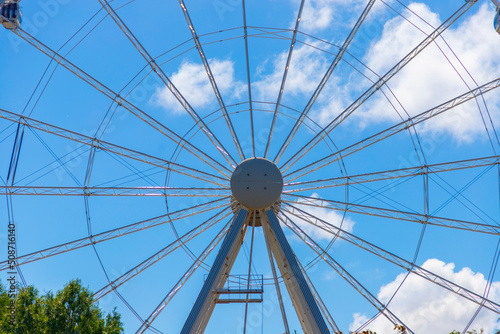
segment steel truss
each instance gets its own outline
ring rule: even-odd
[[[429,281],[456,294],[496,313],[500,314],[500,305],[469,290],[463,287],[427,270],[398,256],[352,234],[294,206],[287,205],[292,209],[285,208],[284,211],[321,229],[334,235],[338,235],[338,237],[356,246],[400,267],[405,270]]]
[[[0,108],[0,117],[7,120],[30,127],[30,128],[46,132],[67,139],[92,147],[114,154],[128,158],[164,169],[191,177],[217,185],[227,185],[229,179],[204,172],[176,163],[133,150],[104,141],[69,130],[43,122],[9,111]]]
[[[313,138],[280,167],[280,168],[284,174],[288,170],[296,163],[308,152],[329,134],[376,92],[382,87],[422,51],[436,39],[459,18],[475,4],[477,3],[477,0],[468,1],[432,33],[424,39],[421,43],[384,75],[354,102],[338,116],[325,127]]]
[[[308,282],[310,282],[298,261],[283,232],[273,209],[265,211],[263,228],[264,232],[268,234],[267,239],[270,243],[270,247],[282,276],[295,309],[296,313],[299,318],[302,327],[305,333],[318,333],[325,334],[330,332],[326,324],[319,306],[311,288]]]
[[[13,32],[155,130],[187,151],[203,165],[210,166],[215,172],[211,173],[123,147],[0,108],[0,118],[16,123],[18,126],[7,182],[0,189],[9,199],[14,195],[36,195],[37,196],[83,196],[89,236],[15,258],[16,267],[92,245],[97,255],[96,244],[165,224],[210,212],[211,217],[171,242],[93,294],[95,302],[114,291],[117,292],[124,284],[187,244],[202,233],[233,216],[198,256],[188,250],[193,261],[136,332],[157,331],[151,325],[201,265],[222,241],[222,245],[181,332],[186,334],[203,334],[220,295],[215,292],[223,288],[253,218],[252,247],[258,211],[279,301],[285,332],[290,332],[278,280],[283,280],[305,334],[341,333],[287,239],[280,223],[286,226],[396,327],[407,329],[407,333],[414,333],[385,305],[333,258],[296,223],[298,219],[348,242],[388,262],[500,315],[500,305],[307,212],[303,209],[313,207],[500,236],[500,226],[429,215],[429,174],[500,165],[500,155],[317,180],[296,181],[343,158],[415,126],[499,87],[500,78],[494,80],[414,117],[411,117],[383,131],[295,170],[291,168],[379,90],[478,1],[469,0],[354,102],[280,166],[286,181],[279,206],[265,210],[248,211],[233,201],[228,179],[238,163],[201,118],[106,0],[98,1],[146,61],[152,72],[154,72],[194,121],[195,135],[201,130],[228,165],[219,162],[184,136],[184,138],[20,28]],[[91,147],[84,184],[78,187],[16,185],[13,180],[25,127],[44,132]],[[424,175],[424,214],[297,195],[299,192]],[[177,197],[217,198],[211,201],[93,235],[90,223],[90,196]],[[94,167],[95,152],[103,151],[176,173],[196,180],[213,184],[213,187],[151,187],[91,186],[90,177]],[[291,41],[264,153],[267,158],[297,37],[305,0],[301,0],[294,29],[275,29],[272,33],[263,28],[247,26],[245,0],[242,0],[247,83],[253,157],[256,157],[248,37],[266,35]],[[369,1],[273,160],[277,163],[282,159],[302,125],[308,126],[305,121],[314,104],[337,66],[341,61],[376,0]],[[241,160],[246,158],[184,0],[178,0],[222,114]],[[0,271],[9,270],[9,261],[0,262]],[[261,34],[249,35],[248,29],[266,31]],[[280,34],[292,32],[291,39]],[[249,278],[252,258],[252,248],[250,252]],[[245,320],[249,299],[247,292]],[[275,262],[281,275],[276,272]]]
[[[475,98],[500,86],[500,78],[498,78],[438,106],[429,110],[412,117],[376,134],[338,151],[331,154],[319,160],[300,168],[293,172],[283,175],[287,182],[291,182],[295,180],[340,160],[342,158],[350,155],[385,139],[417,125],[434,117],[452,109],[455,107]]]
[[[449,172],[473,168],[496,166],[500,164],[500,156],[492,156],[490,157],[479,158],[457,161],[435,164],[431,164],[423,166],[412,167],[354,175],[344,176],[333,178],[310,181],[294,182],[284,183],[285,193],[290,193],[310,191],[320,189],[335,187],[342,187],[348,185],[397,179],[402,178],[409,178],[421,175],[427,175],[437,173]]]
[[[198,34],[197,34],[185,3],[183,0],[179,0],[179,3],[183,11],[183,13],[191,33],[202,62],[215,95],[229,130],[239,154],[241,160],[245,160],[245,155],[243,151],[237,135],[234,129],[234,127],[226,108],[225,104],[223,100],[209,64],[202,47]],[[238,164],[233,159],[234,165]]]
[[[368,15],[376,0],[370,0],[353,28],[328,69],[306,106],[297,120],[282,146],[281,147],[273,161],[278,164],[290,143],[312,108],[316,100],[327,83],[331,75],[342,59],[344,54],[353,40],[362,24]],[[284,169],[285,172],[288,169]]]
[[[173,142],[182,147],[199,159],[212,167],[227,177],[231,171],[226,167],[190,143],[173,131],[162,124],[130,102],[119,94],[115,92],[97,80],[56,52],[22,29],[18,28],[12,31],[21,38],[42,52],[75,75],[109,98],[121,107],[125,109],[160,133],[164,135]]]
[[[98,300],[113,290],[117,288],[142,272],[176,250],[181,247],[186,243],[226,218],[230,215],[230,210],[227,208],[213,216],[201,224],[185,234],[148,258],[108,284],[93,295],[94,300]]]
[[[327,251],[322,248],[298,226],[283,213],[279,216],[284,216],[279,220],[288,227],[302,240],[312,249],[330,266],[345,280],[383,315],[395,326],[403,326],[411,333],[413,333],[407,326],[382,303],[360,283],[346,270],[336,261],[329,255]]]
[[[236,162],[225,148],[188,102],[160,67],[137,39],[111,6],[107,0],[99,0],[99,1],[108,14],[115,22],[122,31],[145,59],[150,67],[175,97],[177,100],[193,119],[198,126],[212,143],[215,148],[219,151],[229,164],[235,166]]]
[[[101,187],[93,186],[71,187],[25,186],[0,186],[0,191],[10,195],[35,195],[58,196],[148,196],[187,197],[227,197],[231,195],[230,189],[226,188],[189,188],[167,187],[145,186],[147,187]]]
[[[290,204],[294,201],[294,205],[314,207],[345,212],[360,214],[405,221],[413,222],[423,224],[428,224],[437,226],[464,230],[473,232],[488,233],[486,234],[500,235],[500,225],[494,225],[447,218],[433,216],[428,214],[421,214],[390,209],[369,206],[316,198],[289,194],[285,196],[290,198],[293,201],[284,201]]]
[[[53,256],[96,244],[116,238],[148,229],[154,227],[180,220],[223,207],[227,207],[228,203],[228,199],[223,199],[210,202],[156,217],[93,235],[39,251],[24,255],[15,258],[16,266],[20,266],[32,262],[44,259]],[[4,271],[9,269],[9,261],[2,261],[0,264],[0,271]],[[205,229],[201,228],[197,233],[201,233]]]

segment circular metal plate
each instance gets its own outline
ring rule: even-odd
[[[239,164],[231,176],[231,188],[233,195],[240,204],[249,209],[263,209],[269,207],[279,199],[283,189],[283,179],[280,171],[274,163],[264,158],[252,158],[244,161]]]

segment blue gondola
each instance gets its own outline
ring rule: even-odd
[[[496,31],[500,34],[500,7],[498,7],[496,11],[494,22],[494,26]]]
[[[15,1],[4,1],[0,6],[0,13],[2,17],[0,17],[1,22],[4,27],[8,29],[12,29],[16,28],[21,25],[22,19],[22,15],[19,3]]]

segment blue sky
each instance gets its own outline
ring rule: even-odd
[[[500,146],[496,132],[500,118],[500,98],[496,89],[351,154],[343,154],[352,145],[500,77],[500,37],[493,29],[494,6],[488,1],[480,0],[445,32],[384,85],[286,172],[284,176],[341,150],[342,159],[294,180],[297,186],[285,185],[285,191],[306,188],[301,182],[350,177],[409,168],[497,156]],[[18,192],[21,187],[84,187],[89,161],[93,161],[88,185],[95,187],[142,187],[141,193],[151,196],[89,196],[87,204],[83,196],[2,195],[1,216],[4,227],[12,218],[16,225],[18,256],[24,255],[209,202],[217,198],[160,196],[152,187],[197,188],[218,187],[207,181],[191,177],[116,154],[116,149],[91,151],[90,146],[28,126],[24,135],[13,189]],[[15,114],[2,113],[0,120],[0,182],[5,187],[17,127],[15,113],[90,137],[221,177],[221,170],[210,166],[88,84],[6,29],[0,32],[2,46],[0,108]],[[232,167],[190,117],[111,18],[106,16],[98,1],[44,0],[34,3],[22,2],[24,17],[22,28],[114,92],[164,125],[230,171]],[[377,1],[277,165],[281,167],[308,142],[461,6],[464,1]],[[300,200],[293,205],[350,233],[480,295],[491,281],[487,299],[500,303],[500,281],[493,268],[499,236],[489,234],[373,216],[323,207],[312,207]],[[296,192],[317,202],[322,199],[351,204],[350,210],[361,205],[403,213],[427,215],[497,226],[500,222],[498,166],[492,165],[416,176],[317,188]],[[114,1],[109,3],[237,163],[241,160],[179,4],[175,1]],[[340,238],[333,243],[328,253],[382,303],[390,302],[389,309],[416,333],[447,333],[464,328],[477,310],[477,305],[413,274],[405,278],[405,270]],[[118,278],[230,204],[226,198],[220,208],[195,215],[89,246],[20,266],[26,282],[45,292],[58,290],[71,279],[78,278],[94,292]],[[306,0],[268,156],[272,161],[368,2],[366,0]],[[185,2],[245,157],[253,156],[247,72],[241,2],[230,0]],[[263,157],[300,3],[296,0],[247,1],[248,48],[256,156]],[[229,215],[188,243],[188,250],[176,250],[119,287],[119,295],[110,292],[98,302],[107,312],[117,306],[128,334],[134,332],[164,298],[233,215]],[[323,260],[306,271],[341,331],[356,330],[378,311]],[[265,275],[264,303],[249,305],[247,333],[280,333],[284,331],[262,231],[256,228],[253,273]],[[164,333],[179,333],[216,254],[214,250],[155,320],[154,327]],[[242,333],[244,305],[217,305],[206,333]],[[303,266],[316,259],[315,253],[286,227],[282,227]],[[499,328],[497,314],[482,308],[470,328],[484,328],[488,334]],[[290,215],[323,248],[330,244],[333,235]],[[232,273],[247,274],[250,238],[248,234]],[[292,331],[302,332],[286,291],[283,299]],[[367,327],[380,333],[391,333],[393,326],[381,315]],[[7,228],[0,233],[3,245],[7,239]],[[284,201],[294,201],[296,197],[284,195]],[[6,261],[7,253],[2,251],[0,261]],[[8,214],[8,200],[12,201],[12,211]]]

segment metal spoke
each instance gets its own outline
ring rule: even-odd
[[[330,332],[324,318],[319,306],[314,296],[312,289],[307,280],[297,257],[286,237],[275,212],[278,210],[274,206],[265,211],[265,215],[262,221],[263,223],[262,227],[268,230],[269,238],[270,245],[284,281],[302,327],[305,333],[317,333],[325,334]]]
[[[180,220],[227,206],[228,197],[194,206],[150,219],[131,224],[83,238],[72,241],[67,243],[52,247],[43,250],[20,256],[15,259],[17,266],[23,265],[29,263],[78,249],[126,235],[134,233],[165,224]],[[8,270],[9,266],[8,260],[0,263],[0,271]]]
[[[155,61],[130,30],[110,5],[107,0],[98,0],[111,18],[113,19],[118,26],[148,63],[151,68],[184,108],[193,119],[195,122],[205,134],[207,138],[211,141],[215,148],[219,151],[229,164],[236,164],[235,161],[221,143],[195,111],[184,97],[164,72],[161,67],[157,65]]]
[[[361,96],[324,128],[312,139],[297,152],[287,161],[282,165],[281,170],[285,171],[287,170],[298,161],[334,129],[339,125],[359,107],[370,97],[383,86],[412,60],[438,37],[477,2],[477,0],[467,1],[467,2],[453,14],[441,25],[428,36],[415,48],[389,71],[384,75],[366,91]]]
[[[276,155],[273,161],[277,164],[282,157],[290,143],[304,121],[306,117],[312,108],[316,100],[327,83],[331,75],[342,59],[344,54],[354,38],[359,29],[369,13],[375,2],[375,0],[370,0],[353,28],[328,69],[312,96],[291,130],[280,149]]]
[[[300,262],[301,261],[297,261],[297,262],[301,269],[307,282],[311,289],[312,294],[318,305],[323,315],[330,326],[334,333],[341,333],[341,332],[331,315],[316,289],[314,285],[307,274],[307,272]]]
[[[285,334],[291,334],[289,327],[284,305],[283,301],[280,287],[275,266],[274,260],[270,246],[269,238],[267,229],[263,227],[263,231],[265,242],[272,271],[274,284],[276,290],[282,316],[283,323],[284,323]],[[264,210],[259,210],[259,217],[265,217]]]
[[[108,284],[94,294],[92,299],[98,300],[106,295],[126,282],[139,274],[168,255],[208,229],[221,221],[230,215],[232,212],[230,208],[226,208],[191,230],[148,258]]]
[[[23,124],[35,129],[49,133],[77,142],[128,158],[155,166],[194,178],[218,185],[227,185],[228,179],[201,171],[166,160],[116,145],[94,138],[69,130],[14,113],[0,108],[0,118],[2,118],[19,124]]]
[[[376,143],[386,139],[398,133],[406,130],[454,108],[470,100],[474,99],[478,96],[497,88],[500,86],[500,77],[490,82],[457,97],[436,107],[409,118],[389,128],[369,137],[314,162],[285,175],[286,182],[291,182],[297,179],[313,172],[363,149]]]
[[[214,92],[232,137],[239,154],[241,160],[245,160],[245,156],[240,144],[237,134],[234,129],[233,124],[226,109],[226,107],[221,95],[218,87],[207,59],[203,50],[202,44],[200,42],[199,37],[195,30],[194,25],[190,17],[186,6],[184,0],[179,0],[180,5],[182,8],[186,21],[188,25],[197,49],[208,76],[209,80]],[[233,161],[235,164],[234,168],[237,164],[233,158]]]
[[[78,187],[59,187],[37,186],[0,186],[0,191],[9,195],[41,195],[64,196],[145,196],[190,197],[227,197],[231,195],[230,188],[190,188],[168,187],[147,186],[145,187],[94,187],[90,186]]]
[[[151,325],[157,317],[189,279],[201,265],[208,256],[226,235],[229,229],[231,221],[225,225],[225,226],[205,249],[180,279],[173,288],[169,291],[165,297],[155,309],[143,323],[136,333],[144,333]]]
[[[375,182],[394,179],[412,177],[420,175],[455,171],[460,170],[481,167],[487,167],[500,164],[500,156],[493,156],[489,157],[479,158],[443,163],[422,166],[412,167],[354,175],[344,176],[333,178],[310,181],[284,183],[285,193],[289,193],[302,192],[341,186],[371,182]]]
[[[269,132],[268,138],[264,155],[264,158],[267,158],[268,153],[273,133],[281,102],[290,65],[294,48],[296,41],[297,34],[300,23],[305,0],[302,0],[299,9],[291,42],[290,48],[288,54],[284,72],[283,75],[278,97],[276,104],[274,113],[273,118]]]
[[[292,201],[283,201],[289,204],[294,203],[294,204],[320,208],[344,212],[367,215],[404,221],[414,222],[422,224],[428,224],[437,226],[464,230],[473,232],[488,233],[486,234],[500,235],[500,225],[493,225],[460,220],[433,216],[428,214],[422,214],[362,205],[310,197],[290,194],[285,194],[285,196],[291,197]]]
[[[22,29],[17,27],[13,32],[21,38],[54,60],[59,64],[86,82],[100,92],[112,100],[118,105],[124,108],[134,115],[159,132],[164,135],[178,145],[184,148],[198,158],[206,163],[211,160],[210,165],[223,174],[222,169],[229,173],[232,171],[205,153],[165,126],[118,94],[91,76],[62,56],[50,48]],[[213,167],[216,165],[220,167]]]
[[[246,9],[245,0],[242,0],[243,20],[245,48],[246,62],[247,79],[247,83],[249,102],[250,125],[251,129],[251,135],[252,145],[253,157],[256,157],[255,142],[254,125],[253,108],[252,93],[251,86],[250,65],[249,58],[248,41],[248,37],[246,17]]]
[[[282,209],[298,218],[303,220],[333,235],[338,235],[338,237],[354,245],[379,257],[398,266],[407,271],[425,279],[439,286],[452,292],[457,295],[469,300],[494,312],[500,314],[500,305],[469,290],[419,266],[377,246],[346,231],[294,206],[287,205],[293,209],[293,212],[287,209]]]
[[[252,216],[252,230],[251,237],[250,250],[249,261],[248,272],[246,289],[247,291],[245,301],[244,323],[243,328],[243,334],[246,334],[247,323],[248,311],[248,307],[250,294],[247,292],[250,291],[251,273],[253,254],[254,240],[256,225],[256,219],[257,211],[253,211]]]
[[[280,215],[280,221],[288,227],[314,251],[348,283],[357,291],[395,326],[403,326],[407,329],[409,333],[413,333],[408,327],[381,302],[371,293],[347,271],[320,246],[306,233],[287,216],[282,212]]]

